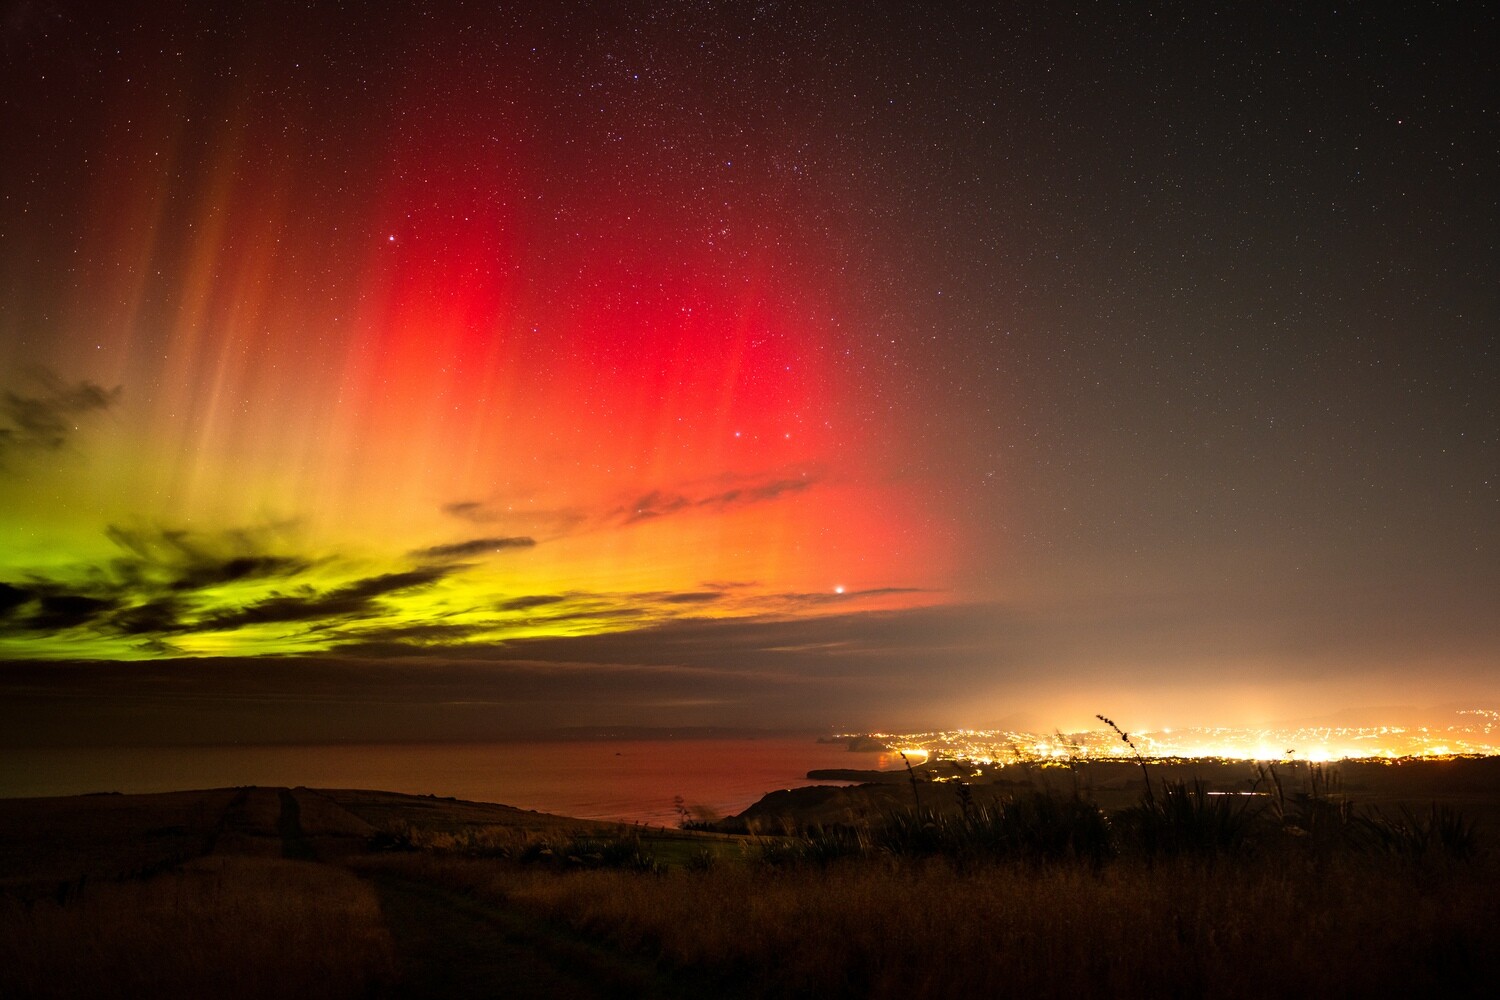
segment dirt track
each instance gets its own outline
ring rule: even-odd
[[[478,1000],[501,997],[517,1000],[593,1000],[600,998],[668,997],[681,994],[647,966],[559,928],[539,926],[517,911],[434,886],[384,873],[369,874],[396,950],[397,979],[378,992],[380,999]],[[282,838],[282,856],[315,861],[315,852],[302,827],[300,796],[309,792],[279,789],[280,812],[275,828]]]

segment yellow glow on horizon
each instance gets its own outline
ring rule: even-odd
[[[1415,758],[1432,759],[1471,756],[1500,756],[1494,714],[1486,710],[1467,710],[1458,714],[1477,717],[1446,727],[1356,726],[1318,726],[1285,728],[1179,727],[1154,733],[1132,732],[1133,749],[1123,745],[1115,731],[1087,730],[1074,733],[960,729],[908,734],[874,733],[843,735],[882,741],[890,751],[925,761],[952,761],[964,765],[994,767],[1098,761],[1130,762],[1137,758],[1159,761],[1217,760],[1223,762],[1270,762],[1294,767],[1363,760],[1391,762]]]

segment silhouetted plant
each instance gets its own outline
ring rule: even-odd
[[[1100,714],[1095,717],[1110,727],[1131,750],[1143,774],[1145,787],[1144,793],[1147,804],[1154,806],[1154,796],[1150,774],[1145,759],[1129,735],[1112,720]]]
[[[797,866],[805,864],[824,866],[843,859],[865,857],[870,851],[870,846],[862,830],[851,826],[836,824],[827,826],[811,825],[802,833],[760,840],[755,845],[754,860],[774,868]]]
[[[1473,822],[1451,807],[1433,803],[1425,814],[1417,813],[1403,805],[1394,818],[1377,809],[1358,822],[1374,849],[1411,861],[1421,861],[1438,854],[1455,861],[1469,860],[1475,855],[1477,846],[1476,827]]]
[[[638,835],[627,834],[614,838],[576,836],[563,840],[538,839],[525,845],[516,856],[518,861],[528,864],[545,864],[560,868],[591,869],[607,868],[655,874],[664,871],[664,867],[646,847]]]
[[[1109,820],[1096,806],[1079,798],[1040,791],[988,805],[970,802],[966,810],[955,814],[922,809],[889,813],[871,832],[869,845],[900,859],[942,855],[964,862],[1007,859],[1037,861],[1077,858],[1100,863],[1113,853]]]
[[[919,810],[921,809],[921,804],[917,778],[912,765],[905,751],[900,751],[900,755],[906,767],[913,795],[915,807]]]
[[[1201,781],[1195,780],[1190,788],[1185,782],[1162,782],[1161,797],[1146,796],[1140,805],[1124,812],[1121,817],[1132,836],[1134,844],[1148,857],[1187,855],[1212,856],[1237,852],[1245,847],[1261,810],[1246,798],[1232,795],[1209,795]]]
[[[943,815],[934,811],[917,808],[910,810],[900,810],[887,814],[884,819],[872,832],[872,841],[877,848],[897,857],[919,857],[936,855],[943,852],[945,837],[944,830],[947,820]]]
[[[775,868],[790,867],[801,863],[805,858],[801,839],[795,838],[766,838],[755,842],[754,860],[764,865]]]
[[[1251,791],[1264,797],[1266,806],[1263,816],[1287,834],[1303,838],[1308,846],[1317,850],[1327,850],[1348,845],[1358,838],[1355,807],[1342,793],[1342,785],[1337,771],[1317,762],[1308,763],[1303,790],[1289,793],[1277,762],[1256,762],[1256,777],[1251,783]],[[1288,761],[1288,765],[1295,771],[1298,762]]]
[[[975,807],[972,788],[967,782],[958,782],[955,789],[961,814],[968,817],[973,811]]]
[[[1263,786],[1270,799],[1270,805],[1275,819],[1279,822],[1285,820],[1287,812],[1286,793],[1275,761],[1266,762],[1256,761],[1255,766],[1257,777],[1251,782],[1251,791],[1259,793]]]
[[[959,824],[955,854],[971,858],[1006,858],[1031,861],[1078,859],[1098,864],[1112,856],[1114,849],[1111,825],[1104,813],[1091,803],[1076,796],[1068,797],[1039,791],[976,809]]]
[[[377,830],[366,839],[367,846],[374,851],[409,852],[418,850],[413,829],[410,824],[398,822]]]

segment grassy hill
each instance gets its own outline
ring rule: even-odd
[[[1500,970],[1500,862],[1492,843],[1500,761],[1279,770],[1274,791],[1261,773],[1255,795],[1238,794],[1246,773],[1185,764],[1157,769],[1149,799],[1137,767],[1086,773],[1047,771],[973,783],[901,782],[772,794],[736,820],[755,834],[621,826],[445,798],[342,789],[239,788],[152,795],[0,800],[0,997],[322,997],[865,996],[1155,994],[1235,996],[1484,995]]]

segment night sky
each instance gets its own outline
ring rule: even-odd
[[[0,6],[0,737],[4,742],[475,738],[570,726],[729,726],[771,728],[1082,727],[1103,711],[1135,728],[1490,707],[1500,698],[1500,35],[1487,4],[1373,6],[732,3],[509,4],[5,3]]]

